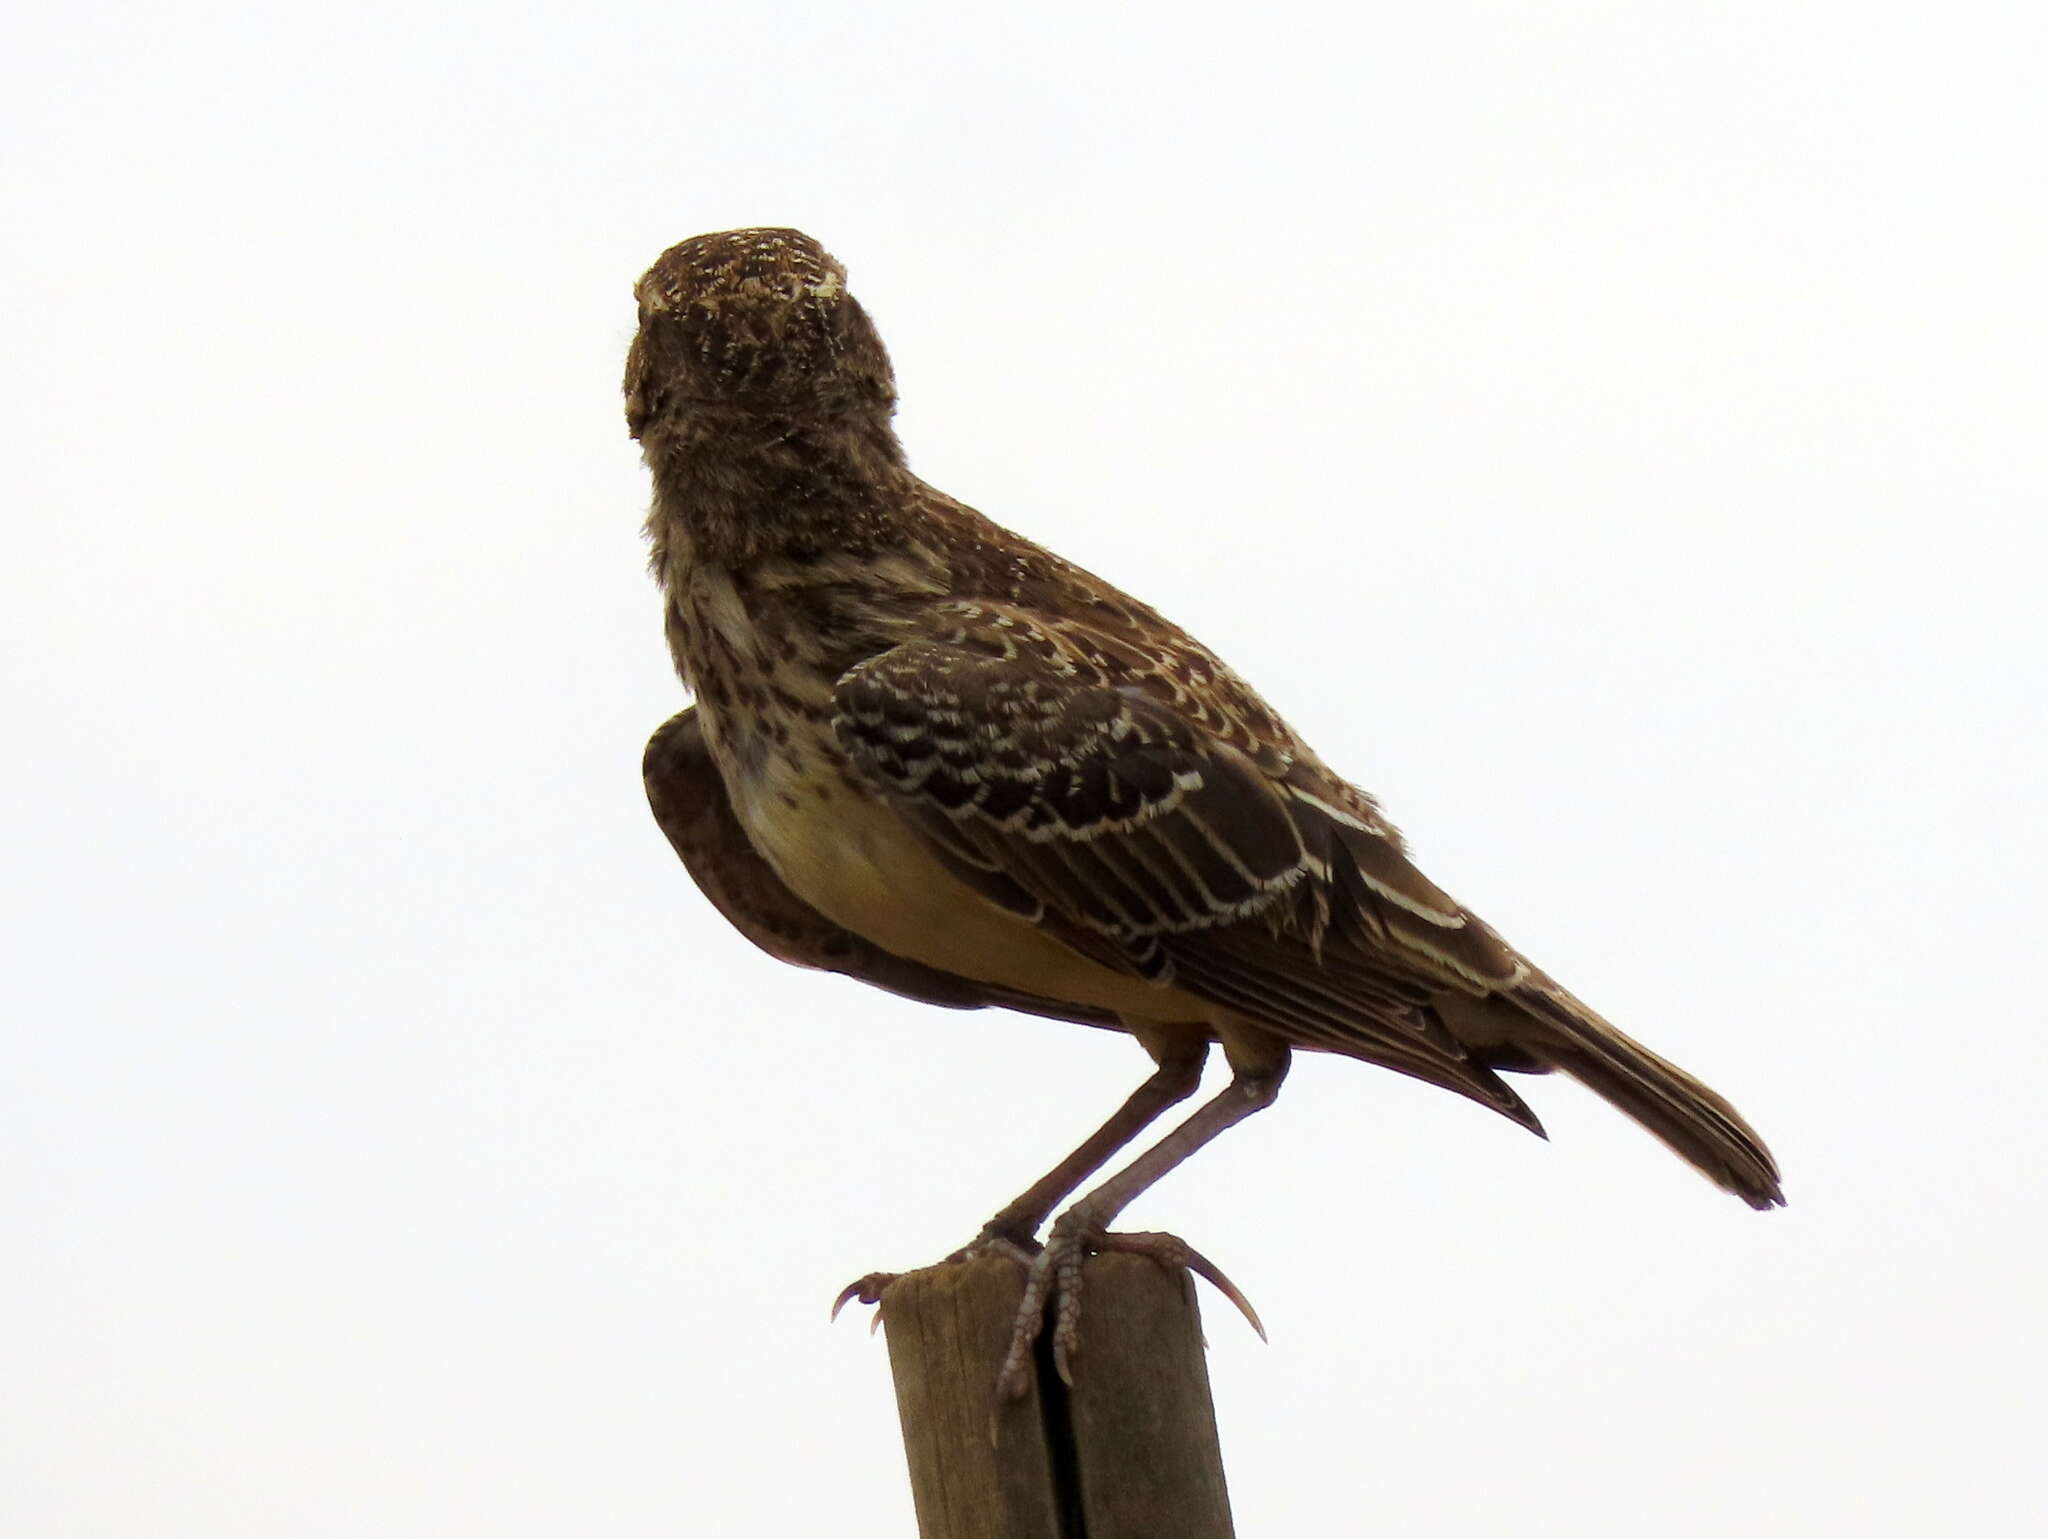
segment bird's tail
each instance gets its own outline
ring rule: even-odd
[[[1689,1074],[1632,1039],[1532,967],[1520,982],[1486,997],[1443,994],[1435,1002],[1448,1025],[1477,1061],[1512,1072],[1563,1071],[1601,1095],[1717,1184],[1760,1210],[1784,1205],[1777,1165],[1761,1138],[1726,1100]]]
[[[1726,1100],[1691,1075],[1633,1040],[1550,980],[1539,975],[1507,996],[1545,1029],[1517,1043],[1547,1066],[1561,1070],[1597,1092],[1719,1185],[1760,1210],[1784,1205],[1778,1168],[1763,1140]]]

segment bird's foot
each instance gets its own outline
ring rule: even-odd
[[[1031,1262],[1008,1349],[997,1379],[998,1402],[1023,1398],[1029,1388],[1033,1350],[1046,1325],[1048,1304],[1052,1314],[1052,1359],[1061,1380],[1072,1387],[1071,1359],[1079,1343],[1083,1262],[1089,1256],[1112,1250],[1148,1255],[1165,1268],[1204,1277],[1240,1310],[1262,1341],[1267,1336],[1255,1309],[1241,1292],[1212,1262],[1177,1237],[1163,1232],[1105,1232],[1070,1212],[1055,1221],[1046,1245]]]
[[[838,1294],[831,1308],[830,1319],[835,1322],[839,1314],[848,1303],[857,1301],[863,1304],[877,1306],[871,1322],[871,1331],[879,1327],[882,1317],[880,1306],[883,1292],[903,1274],[877,1271],[866,1274],[850,1283]]]
[[[1018,1235],[991,1223],[972,1241],[943,1258],[939,1265],[949,1265],[974,1261],[987,1256],[1002,1256],[1029,1270],[1041,1248],[1031,1235]],[[881,1304],[883,1292],[903,1274],[893,1272],[872,1272],[847,1285],[836,1298],[831,1311],[833,1321],[847,1304],[855,1301],[877,1307],[871,1322],[871,1332],[879,1327],[883,1318]]]

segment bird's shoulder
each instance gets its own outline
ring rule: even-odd
[[[1032,680],[1040,690],[1109,691],[1159,707],[1205,744],[1222,744],[1242,755],[1272,780],[1299,789],[1380,831],[1385,827],[1371,798],[1333,772],[1274,707],[1212,649],[1167,616],[1108,580],[930,488],[920,487],[920,522],[930,543],[943,549],[950,582],[924,608],[918,638],[967,656],[1013,667],[983,666],[973,671],[990,686],[1017,687]],[[981,693],[967,704],[985,707],[988,697]]]

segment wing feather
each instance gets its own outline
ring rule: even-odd
[[[956,1010],[1000,1006],[1031,1014],[1111,1028],[1122,1026],[1114,1014],[968,979],[895,954],[839,926],[792,892],[753,846],[733,809],[693,707],[668,720],[650,739],[643,758],[643,777],[654,818],[697,885],[735,929],[771,956],[795,965],[839,973],[902,996]]]
[[[1307,873],[1306,849],[1284,795],[1237,749],[1209,736],[1139,690],[1072,684],[1016,658],[938,642],[912,642],[861,664],[839,682],[833,723],[840,744],[861,774],[893,798],[984,894],[1018,911],[1020,894],[1106,936],[1128,940],[1230,924],[1259,910]]]
[[[839,683],[834,728],[854,767],[897,804],[942,860],[979,893],[1050,928],[1087,954],[1193,992],[1295,1042],[1372,1061],[1468,1097],[1540,1132],[1536,1118],[1487,1063],[1472,1059],[1430,1003],[1438,988],[1474,985],[1473,974],[1508,977],[1520,960],[1404,861],[1395,836],[1358,793],[1327,785],[1306,795],[1141,690],[1066,681],[1007,652],[916,641],[858,666]]]
[[[851,669],[836,689],[834,731],[854,770],[889,799],[966,885],[1094,959],[1189,992],[1297,1044],[1361,1058],[1467,1097],[1540,1134],[1540,1122],[1498,1072],[1567,1071],[1607,1096],[1718,1181],[1760,1205],[1780,1200],[1768,1151],[1726,1103],[1567,996],[1416,867],[1374,804],[1294,742],[1209,730],[1225,713],[1193,710],[1156,680],[1130,682],[1019,646],[1009,634],[909,642]]]

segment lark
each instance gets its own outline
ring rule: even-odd
[[[997,1007],[1127,1032],[1151,1055],[1153,1071],[1097,1132],[992,1218],[960,1255],[1004,1250],[1030,1269],[999,1393],[1021,1395],[1049,1306],[1057,1371],[1070,1376],[1086,1255],[1135,1248],[1204,1273],[1251,1311],[1214,1266],[1172,1236],[1113,1233],[1116,1215],[1182,1160],[1275,1099],[1296,1048],[1360,1059],[1457,1093],[1541,1135],[1540,1122],[1503,1076],[1563,1071],[1613,1103],[1715,1183],[1760,1210],[1783,1203],[1773,1156],[1727,1100],[1609,1024],[1423,875],[1372,798],[1336,773],[1229,666],[1151,607],[926,484],[911,472],[891,424],[897,393],[888,355],[835,258],[798,230],[758,228],[698,236],[668,249],[637,284],[638,326],[625,369],[626,416],[653,478],[648,534],[674,662],[696,702],[656,731],[643,763],[653,813],[697,883],[731,924],[773,956],[952,1009]],[[1151,1147],[1050,1219],[1057,1208],[1169,1108],[1194,1096],[1212,1043],[1228,1060],[1230,1083]],[[875,1300],[888,1274],[872,1274],[842,1295]]]

